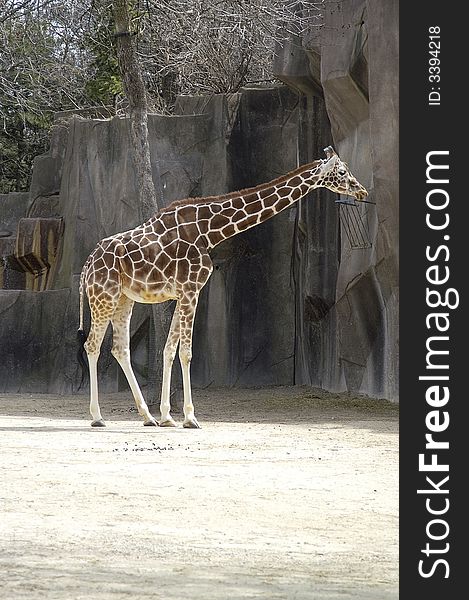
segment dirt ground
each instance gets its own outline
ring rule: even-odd
[[[194,401],[201,430],[144,428],[128,392],[103,396],[101,404],[107,428],[90,429],[86,396],[0,395],[0,597],[5,599],[90,600],[151,599],[231,600],[241,598],[339,600],[385,600],[398,597],[398,408],[388,402],[327,393],[302,386],[247,390],[194,390]]]

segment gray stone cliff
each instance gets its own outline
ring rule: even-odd
[[[280,51],[275,66],[277,77],[289,85],[246,89],[233,96],[179,97],[175,117],[151,115],[149,129],[155,172],[160,172],[164,204],[183,197],[219,194],[268,181],[304,163],[323,156],[323,148],[331,143],[369,191],[374,204],[359,208],[371,240],[370,248],[351,248],[338,214],[337,196],[325,190],[316,190],[289,211],[218,246],[213,253],[214,273],[203,292],[196,317],[192,373],[194,386],[234,386],[308,384],[334,390],[346,390],[397,400],[398,392],[398,159],[397,2],[351,0],[329,5],[326,26],[288,44]],[[139,217],[126,119],[99,114],[77,116],[59,115],[48,154],[36,159],[30,195],[0,196],[0,303],[1,391],[62,393],[77,390],[81,376],[76,360],[75,336],[78,325],[78,277],[85,259],[100,238],[137,226]],[[150,307],[137,305],[132,320],[132,356],[138,379],[145,385],[165,338],[160,334],[156,350],[150,340],[153,330]],[[127,388],[109,351],[110,335],[105,340],[99,366],[101,390]]]

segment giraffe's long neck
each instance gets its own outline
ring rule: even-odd
[[[318,174],[320,161],[318,161],[288,174],[269,183],[234,194],[230,194],[219,198],[210,205],[212,215],[208,221],[206,236],[210,247],[214,247],[221,242],[239,233],[264,222],[295,203],[309,192],[320,184],[320,179]]]

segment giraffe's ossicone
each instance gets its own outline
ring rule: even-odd
[[[178,346],[182,371],[184,395],[184,427],[199,428],[192,401],[190,378],[193,325],[199,294],[209,278],[213,269],[210,252],[217,244],[270,218],[292,205],[314,188],[325,187],[340,194],[346,194],[363,201],[368,192],[357,180],[331,147],[325,149],[326,159],[314,161],[270,182],[248,189],[217,196],[176,201],[136,228],[101,240],[85,262],[80,279],[80,318],[79,339],[88,356],[90,380],[90,410],[93,426],[105,426],[98,404],[97,363],[103,338],[110,321],[113,329],[113,342],[112,353],[122,367],[145,425],[158,425],[149,411],[131,367],[129,344],[129,327],[134,302],[158,303],[173,299],[176,305],[164,351],[163,374],[160,409],[160,426],[176,426],[170,414],[170,383],[172,366]],[[83,299],[86,292],[91,313],[91,326],[87,339],[83,329]]]

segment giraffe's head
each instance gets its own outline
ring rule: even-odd
[[[342,161],[331,146],[324,149],[327,158],[322,161],[321,168],[321,184],[332,191],[342,194],[352,196],[357,200],[364,200],[368,195],[367,191],[351,173],[347,164]]]

